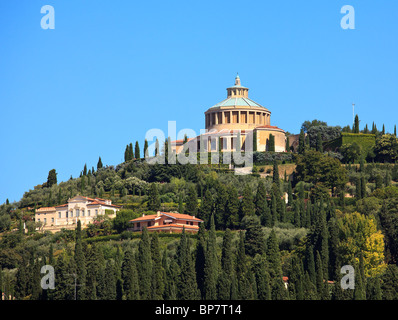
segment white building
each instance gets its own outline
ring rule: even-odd
[[[94,218],[100,215],[108,214],[110,218],[114,218],[117,211],[122,207],[111,204],[111,200],[98,198],[90,198],[82,196],[76,196],[76,197],[69,199],[67,204],[65,204],[53,207],[43,207],[36,210],[35,215],[35,222],[42,222],[42,227],[39,229],[43,231],[48,230],[54,232],[59,231],[63,228],[68,229],[72,229],[76,228],[77,221],[80,220],[83,228],[93,221]]]

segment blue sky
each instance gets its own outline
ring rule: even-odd
[[[303,121],[317,119],[343,126],[352,123],[352,105],[354,101],[362,124],[376,122],[379,129],[384,123],[387,131],[392,131],[398,116],[398,64],[397,59],[398,3],[392,0],[304,1],[149,1],[2,0],[0,4],[0,169],[0,202],[20,200],[24,192],[46,181],[49,170],[56,168],[59,182],[78,176],[84,165],[95,166],[100,155],[104,164],[115,165],[122,162],[126,144],[138,140],[142,148],[146,131],[155,127],[167,131],[167,121],[177,120],[177,129],[190,128],[197,132],[204,127],[204,111],[226,97],[226,88],[232,85],[238,71],[243,85],[250,88],[249,97],[272,111],[271,124],[297,134]],[[343,30],[340,25],[342,5],[351,4],[355,10],[355,30]],[[39,24],[43,15],[40,11],[43,5],[52,5],[55,10],[55,30],[43,30]]]

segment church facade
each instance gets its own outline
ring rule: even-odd
[[[256,144],[253,150],[262,151],[269,151],[269,145],[270,135],[274,135],[275,148],[275,152],[286,152],[286,135],[285,131],[277,127],[271,125],[271,111],[249,98],[249,88],[242,86],[239,76],[237,74],[234,86],[227,88],[227,98],[211,107],[205,113],[205,125],[206,133],[196,137],[188,139],[188,144],[195,144],[196,150],[199,152],[203,151],[212,152],[220,151],[225,152],[233,152],[240,148],[243,151],[252,151],[246,149],[246,139],[250,137],[252,146]],[[172,149],[177,153],[182,152],[184,141],[182,140],[172,141]]]

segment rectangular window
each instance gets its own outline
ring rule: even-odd
[[[54,218],[51,218],[51,222],[54,223]]]
[[[140,222],[136,223],[137,228],[141,227],[140,226],[140,223],[138,223]]]
[[[96,208],[95,213],[96,217],[98,214],[98,210]]]
[[[85,214],[85,211],[83,209],[82,211],[82,215],[84,218]]]
[[[76,209],[76,217],[79,217],[80,215],[80,210],[78,209]]]
[[[73,215],[73,211],[70,212],[70,216],[72,219]]]
[[[44,220],[44,224],[46,224],[47,219],[45,217]]]
[[[58,212],[58,218],[61,218],[61,212]]]
[[[92,215],[91,214],[90,210],[88,210],[88,216]]]

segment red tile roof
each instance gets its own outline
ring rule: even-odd
[[[191,216],[187,214],[174,213],[166,212],[161,212],[161,214],[164,214],[173,217],[177,219],[186,220],[191,220],[201,222],[204,221],[193,216]]]
[[[155,220],[157,217],[157,215],[147,215],[140,217],[129,221],[133,222],[137,222],[142,221]]]
[[[55,211],[55,207],[43,207],[38,209],[37,208],[36,212],[44,212],[51,211]]]
[[[204,221],[193,216],[191,216],[187,214],[174,213],[166,212],[160,212],[160,215],[165,215],[170,217],[173,219],[175,219],[189,221],[203,222]],[[130,222],[134,222],[147,221],[154,220],[160,217],[156,214],[154,215],[147,215],[131,220],[130,221]]]
[[[147,228],[148,230],[168,228],[177,228],[184,229],[182,228],[189,229],[199,229],[199,227],[194,225],[190,225],[172,224],[164,224],[166,225],[151,226]]]

